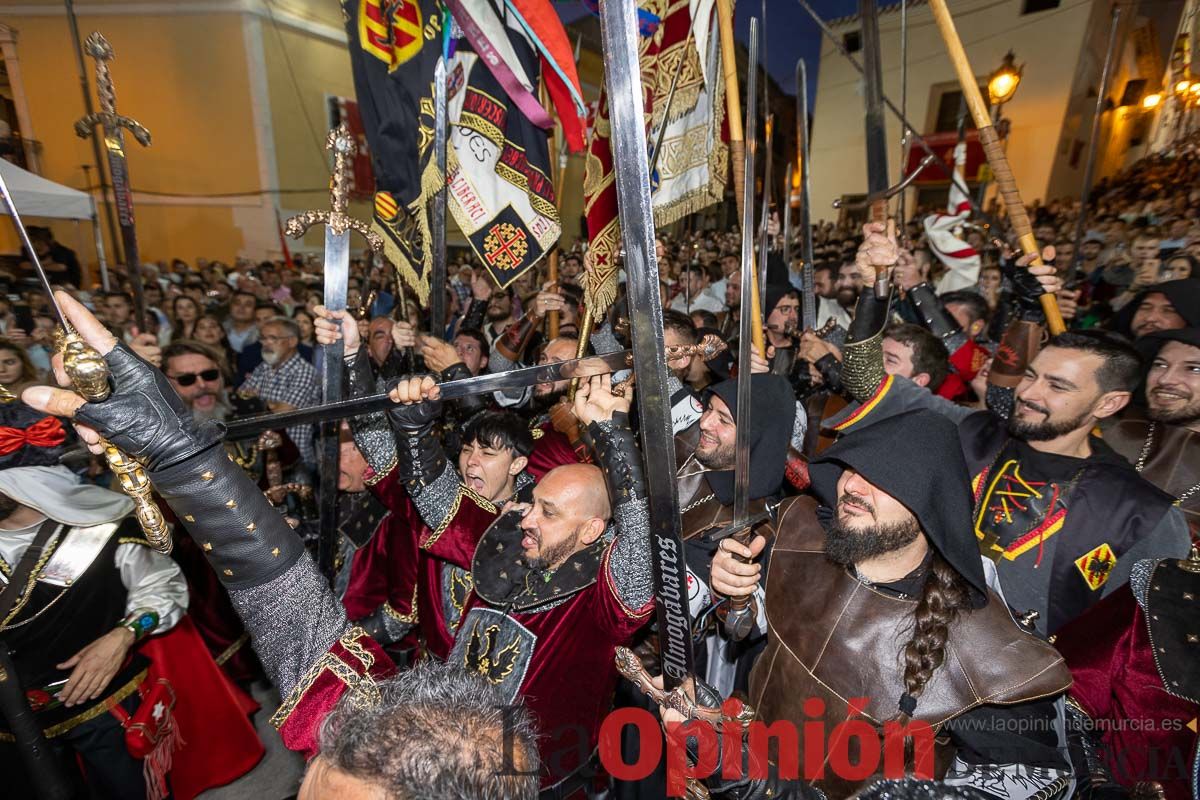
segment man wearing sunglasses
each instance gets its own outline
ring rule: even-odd
[[[179,341],[168,346],[163,352],[163,369],[176,391],[198,421],[217,420],[222,421],[227,418],[231,410],[226,391],[224,376],[218,362],[219,355],[208,346],[195,341]]]

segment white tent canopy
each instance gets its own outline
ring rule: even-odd
[[[27,171],[5,159],[0,159],[0,172],[12,195],[18,211],[22,217],[32,217],[83,220],[91,219],[91,206],[89,194],[58,184]],[[7,209],[0,207],[0,213],[7,215]]]

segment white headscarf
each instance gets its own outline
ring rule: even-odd
[[[0,470],[0,492],[21,504],[35,509],[50,519],[70,526],[88,526],[117,521],[133,512],[133,503],[125,495],[90,484],[82,483],[78,477],[64,466],[27,466]]]

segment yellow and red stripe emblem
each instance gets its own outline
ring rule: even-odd
[[[875,408],[891,389],[895,378],[889,374],[879,385],[873,395],[865,401],[851,414],[844,420],[831,428],[839,432],[843,431],[861,420]]]

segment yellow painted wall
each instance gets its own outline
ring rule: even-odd
[[[78,8],[81,37],[99,29],[111,42],[117,55],[112,65],[119,111],[144,123],[153,135],[152,148],[143,149],[127,136],[130,174],[135,195],[142,261],[154,261],[178,256],[191,260],[200,255],[231,260],[243,245],[242,233],[233,223],[232,205],[258,204],[254,196],[233,201],[183,198],[178,195],[207,195],[259,191],[260,186],[250,109],[240,14],[95,14],[84,4]],[[0,5],[0,20],[18,31],[17,51],[33,127],[32,136],[41,142],[42,175],[77,189],[85,186],[82,164],[93,164],[92,146],[74,135],[73,122],[85,113],[65,14],[10,15]],[[78,246],[73,224],[54,226],[63,242]],[[79,253],[84,262],[94,263],[94,250],[90,246]],[[84,237],[91,242],[90,226],[85,225]]]

